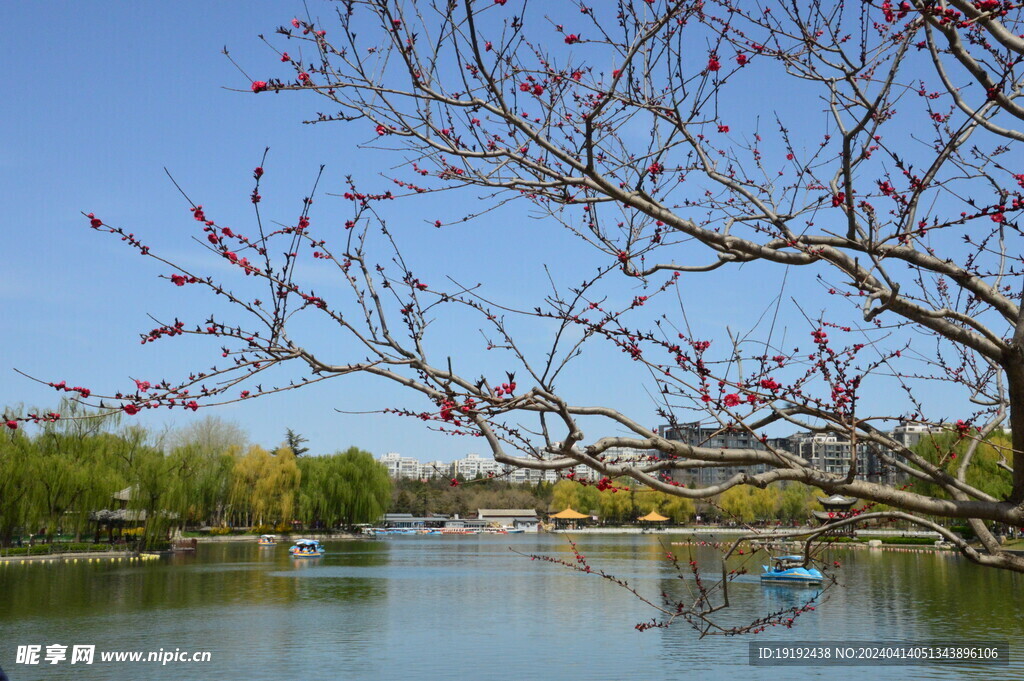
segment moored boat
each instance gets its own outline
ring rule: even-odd
[[[294,544],[289,550],[291,556],[295,558],[318,557],[324,555],[324,550],[319,541],[310,539],[297,539]]]
[[[788,583],[813,585],[821,584],[824,578],[821,572],[817,569],[804,567],[805,561],[804,557],[797,555],[779,556],[775,561],[774,566],[762,565],[763,570],[760,576],[761,582]]]

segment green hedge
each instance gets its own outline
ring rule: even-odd
[[[34,546],[12,547],[0,550],[0,555],[17,556],[51,555],[51,554],[97,552],[103,552],[117,550],[124,550],[123,546],[116,548],[109,544],[75,543],[55,543],[53,544],[38,544]]]
[[[885,544],[912,545],[933,546],[936,540],[938,539],[926,537],[886,537],[881,539],[882,543]]]

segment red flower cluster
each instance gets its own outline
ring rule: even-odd
[[[58,383],[50,383],[49,385],[58,391],[73,392],[77,392],[83,398],[87,398],[92,394],[90,389],[78,386],[68,388],[65,380]]]
[[[252,92],[257,93],[268,90],[268,84],[264,81],[258,80],[252,82],[251,87]]]
[[[516,388],[516,384],[514,381],[509,383],[504,383],[497,387],[494,391],[495,395],[499,397],[504,396],[512,396]]]

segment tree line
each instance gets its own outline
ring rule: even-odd
[[[586,484],[570,479],[532,484],[515,484],[500,480],[484,478],[453,486],[448,479],[400,479],[393,482],[390,511],[422,516],[434,513],[467,516],[482,508],[507,509],[533,509],[542,514],[558,512],[570,508],[599,518],[602,523],[628,524],[653,511],[667,518],[673,523],[686,523],[698,516],[709,522],[754,522],[777,521],[801,523],[809,519],[812,510],[822,510],[816,499],[821,491],[798,483],[790,483],[780,487],[731,489],[710,501],[695,502],[631,483],[627,478],[616,479],[608,485]]]
[[[354,447],[325,456],[298,457],[287,445],[269,449],[250,443],[243,430],[211,416],[179,431],[156,433],[137,426],[124,426],[116,414],[89,418],[63,418],[41,424],[33,435],[23,429],[11,430],[0,441],[0,543],[5,546],[24,534],[50,541],[57,534],[114,538],[115,525],[99,511],[123,511],[115,529],[140,531],[147,542],[163,538],[175,530],[207,526],[226,530],[240,527],[282,531],[296,528],[327,529],[374,521],[388,509],[391,484],[385,468],[369,453]],[[70,402],[62,404],[60,413],[67,417],[89,416],[80,406]]]

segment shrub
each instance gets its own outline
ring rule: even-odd
[[[880,539],[883,544],[912,545],[925,545],[930,546],[934,545],[936,538],[932,537],[888,537]]]

